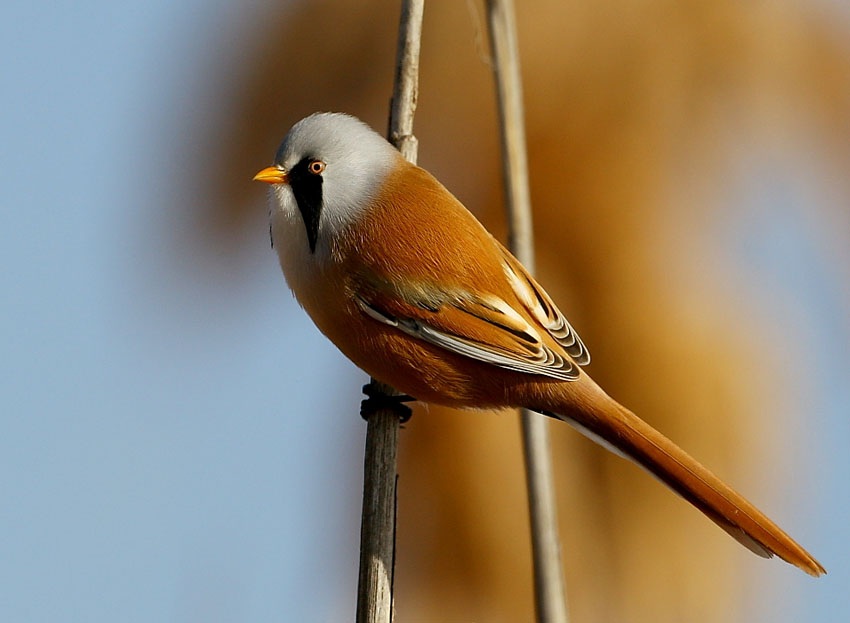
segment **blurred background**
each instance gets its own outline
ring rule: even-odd
[[[364,426],[357,413],[363,376],[320,335],[289,295],[268,240],[265,188],[251,182],[293,122],[315,110],[347,110],[384,131],[395,55],[397,2],[92,2],[6,5],[0,27],[2,110],[0,272],[0,619],[7,621],[342,621],[354,618]],[[540,279],[577,327],[595,358],[589,372],[612,394],[735,485],[819,558],[830,574],[816,581],[780,562],[759,560],[637,468],[602,451],[564,426],[552,426],[569,601],[575,623],[614,621],[845,621],[850,614],[850,462],[846,449],[850,433],[850,9],[830,0],[543,2],[518,7]],[[422,407],[403,431],[396,605],[399,621],[532,621],[530,558],[517,420],[513,414],[461,413]],[[495,112],[483,7],[473,0],[426,6],[419,111],[420,160],[499,236],[504,237]]]

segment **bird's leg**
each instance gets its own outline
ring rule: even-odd
[[[363,386],[362,391],[368,397],[361,402],[360,414],[363,419],[368,421],[369,417],[378,410],[383,409],[390,409],[398,416],[400,423],[404,424],[409,421],[412,416],[412,409],[404,403],[414,401],[417,399],[405,394],[390,394],[386,393],[386,386],[382,384],[377,384],[373,381]]]

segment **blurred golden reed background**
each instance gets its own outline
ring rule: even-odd
[[[834,210],[817,217],[836,245],[828,251],[846,267],[850,152],[850,55],[846,31],[836,26],[825,9],[793,2],[670,1],[517,3],[539,277],[589,345],[594,358],[590,373],[609,392],[731,482],[787,528],[777,501],[804,496],[805,481],[782,484],[806,450],[793,448],[804,407],[805,369],[789,362],[788,328],[773,324],[748,275],[725,251],[717,232],[735,232],[740,206],[730,199],[744,168],[756,155],[811,152],[830,178]],[[240,55],[227,67],[204,65],[211,109],[195,120],[187,151],[208,153],[178,192],[195,223],[208,223],[193,241],[228,262],[239,256],[243,229],[257,227],[261,190],[247,181],[269,160],[287,127],[314,110],[346,110],[384,131],[391,87],[398,13],[397,2],[290,2],[236,43]],[[433,407],[420,410],[402,434],[396,609],[400,621],[531,621],[531,570],[518,425],[513,414],[456,413]],[[766,564],[750,555],[699,514],[640,471],[556,423],[552,429],[570,607],[575,621],[718,621],[739,618]],[[497,128],[483,7],[475,1],[426,4],[417,131],[421,162],[504,240]],[[829,568],[826,552],[812,551]],[[807,547],[806,535],[793,534]]]

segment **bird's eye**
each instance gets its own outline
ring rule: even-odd
[[[318,160],[314,160],[309,163],[307,169],[311,174],[318,175],[322,173],[325,169],[327,164],[322,161]]]

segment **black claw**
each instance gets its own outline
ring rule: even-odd
[[[392,395],[387,395],[377,387],[371,383],[363,385],[363,393],[368,397],[361,401],[360,415],[363,419],[368,421],[369,417],[378,410],[385,409],[390,409],[396,414],[401,424],[408,422],[412,416],[412,409],[403,403],[414,401],[416,399],[406,394]]]

